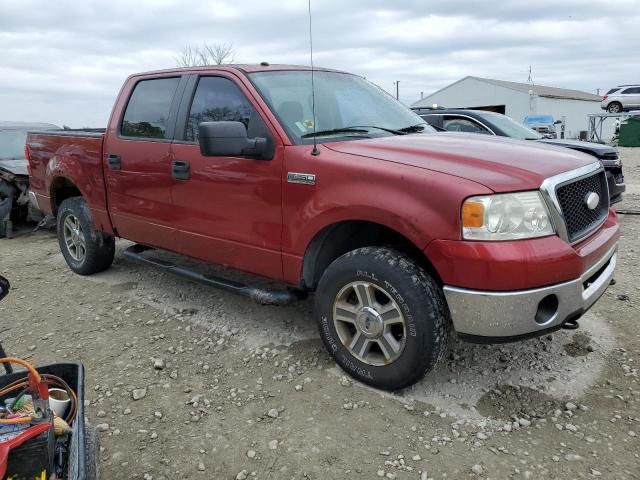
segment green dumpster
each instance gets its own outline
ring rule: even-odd
[[[631,117],[620,123],[620,128],[618,145],[625,147],[640,147],[640,117]]]

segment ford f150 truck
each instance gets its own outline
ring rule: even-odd
[[[70,269],[85,276],[107,269],[114,259],[115,236],[136,242],[124,255],[189,278],[250,296],[263,303],[286,303],[306,292],[315,292],[314,314],[324,344],[342,368],[365,383],[389,390],[411,385],[434,367],[452,330],[466,340],[486,342],[510,341],[539,335],[575,322],[603,294],[613,277],[617,256],[618,220],[610,208],[607,182],[601,163],[584,153],[511,139],[435,132],[418,116],[362,77],[326,69],[315,69],[312,94],[312,72],[304,67],[261,64],[177,69],[133,75],[124,83],[105,131],[30,132],[27,141],[31,187],[40,208],[57,216],[59,245]],[[153,251],[160,248],[283,283],[289,289],[267,290],[202,274],[166,260]]]

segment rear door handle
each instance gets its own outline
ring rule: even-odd
[[[108,165],[111,170],[121,170],[121,159],[120,155],[114,154],[108,154],[107,159]]]
[[[172,163],[172,178],[180,180],[186,180],[190,179],[190,165],[188,161],[173,160]]]

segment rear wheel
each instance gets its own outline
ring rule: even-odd
[[[610,113],[618,113],[622,112],[622,107],[621,103],[617,102],[613,102],[608,105],[607,110]]]
[[[372,386],[385,389],[399,389],[413,384],[434,368],[446,346],[448,338],[449,313],[441,289],[425,271],[402,254],[389,249],[368,247],[352,251],[335,260],[328,268],[321,279],[317,289],[314,312],[324,343],[339,365],[357,379]]]
[[[57,217],[57,232],[59,244],[64,257],[70,268],[75,272],[82,275],[88,275],[106,270],[113,262],[115,250],[115,238],[96,230],[90,211],[83,197],[73,197],[64,200],[60,206]]]

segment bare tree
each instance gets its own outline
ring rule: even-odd
[[[196,50],[189,46],[184,46],[175,59],[177,67],[185,67],[196,66],[200,65],[199,60],[199,56]]]
[[[184,46],[175,60],[178,67],[203,66],[233,63],[235,56],[235,50],[232,44],[205,44],[201,47]]]

